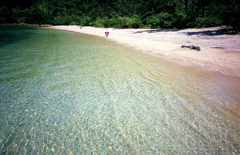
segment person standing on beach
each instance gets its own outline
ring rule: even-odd
[[[109,34],[109,32],[105,32],[106,36],[107,38]]]

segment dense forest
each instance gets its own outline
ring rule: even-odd
[[[207,27],[223,25],[231,26],[238,32],[240,28],[240,14],[239,10],[240,0],[16,0],[1,0],[0,5],[0,23],[27,23],[61,25],[76,25],[89,26],[104,27],[127,28],[176,28],[199,27]]]

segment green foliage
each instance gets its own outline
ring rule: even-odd
[[[0,23],[4,23],[7,22],[8,18],[10,18],[9,15],[10,17],[10,12],[6,4],[2,2],[0,2]]]
[[[13,14],[12,19],[14,20],[12,21],[19,22],[25,22],[25,18],[23,17],[24,15],[22,10],[24,10],[20,7],[18,6],[16,7],[11,10]]]
[[[61,17],[63,16],[56,16],[58,17],[54,17],[54,18],[50,23],[50,24],[57,25],[82,25],[83,19],[81,17],[75,16],[67,16]]]
[[[111,18],[110,20],[109,18],[109,23],[111,27],[117,28],[118,26],[118,22],[116,18]]]
[[[155,14],[150,16],[146,18],[145,19],[144,21],[148,27],[153,28],[171,28],[173,23],[172,22],[171,17],[172,19],[172,15],[168,13],[164,12],[166,13]]]
[[[94,23],[94,26],[99,27],[104,27],[103,21],[104,20],[100,19],[100,17],[97,17]]]
[[[142,22],[140,18],[140,16],[136,15],[131,16],[133,17],[118,17],[116,21],[115,20],[116,24],[115,26],[118,28],[138,28],[142,27]]]
[[[88,25],[92,26],[92,22],[90,21],[92,21],[90,17],[89,16],[85,16],[81,21],[81,24],[79,25],[86,26],[90,26]]]
[[[132,28],[138,28],[143,27],[142,21],[139,15],[135,14],[131,17],[129,25],[130,23],[131,27]]]
[[[223,23],[227,25],[232,26],[235,31],[238,32],[240,31],[240,13],[234,12],[225,12],[224,15],[225,18],[223,19]]]
[[[71,22],[70,25],[77,25],[77,23],[75,22]]]
[[[236,16],[234,19],[234,17],[230,18],[230,20],[229,25],[232,26],[235,31],[238,32],[240,31],[240,13],[237,18]]]
[[[223,21],[220,19],[216,17],[210,16],[208,17],[201,17],[197,18],[194,25],[198,26],[199,27],[209,27],[222,25]]]
[[[110,27],[110,23],[108,17],[104,17],[102,21],[105,28],[106,27]]]
[[[94,26],[99,27],[110,27],[110,19],[109,21],[108,17],[105,17],[103,18],[98,17],[95,19]]]
[[[239,18],[239,8],[240,0],[229,1],[225,0],[149,0],[75,0],[29,0],[29,3],[21,3],[20,1],[8,0],[2,0],[0,3],[0,22],[22,22],[44,24],[44,23],[58,25],[66,25],[73,24],[87,26],[105,27],[126,28],[172,28],[201,27],[217,26],[223,24],[232,26],[236,31],[240,29]]]

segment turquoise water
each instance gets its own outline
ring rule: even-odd
[[[0,26],[0,33],[0,146],[0,154],[124,154],[240,154],[240,117],[239,113],[240,105],[240,79],[226,76],[194,67],[181,65],[114,43],[105,38],[99,38],[92,36],[43,28],[25,27],[12,27]]]

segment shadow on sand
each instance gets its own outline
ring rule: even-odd
[[[204,30],[204,27],[201,31],[201,29],[196,29],[196,32],[192,31],[193,32],[181,32],[183,33],[190,36],[193,35],[203,35],[212,36],[228,34],[231,35],[236,34],[231,28],[227,27],[220,27],[214,30]],[[167,32],[175,32],[180,31],[185,29],[149,29],[145,30],[140,30],[132,33],[143,33],[145,32],[150,33]]]
[[[236,34],[231,28],[225,27],[224,28],[220,28],[215,30],[210,30],[204,31],[204,28],[202,31],[190,32],[186,32],[185,34],[190,36],[193,35],[202,35],[211,36],[226,35],[224,34],[232,35]]]
[[[145,33],[143,32],[151,33],[164,32],[175,32],[180,30],[177,29],[149,29],[145,30],[140,30],[133,33]]]

